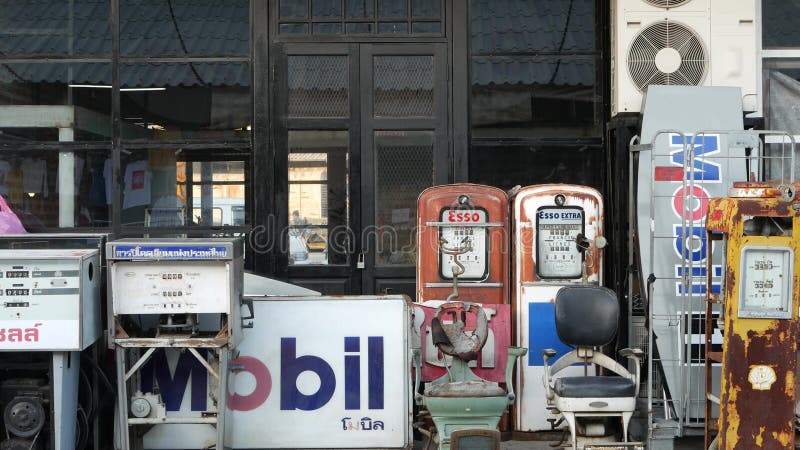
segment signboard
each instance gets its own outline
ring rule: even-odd
[[[441,226],[440,231],[440,239],[446,242],[446,246],[451,249],[465,247],[470,244],[472,249],[458,256],[458,260],[464,267],[464,273],[458,276],[460,280],[484,280],[488,274],[488,250],[487,243],[488,229],[475,224],[487,224],[487,212],[482,209],[444,209],[441,213],[441,223],[453,224],[453,226]],[[440,276],[444,279],[453,279],[453,269],[457,267],[454,261],[454,256],[440,252]]]
[[[481,306],[489,321],[489,330],[486,342],[476,361],[470,362],[470,366],[476,375],[486,380],[505,383],[505,368],[508,357],[507,349],[511,345],[510,304],[485,304]],[[434,346],[431,331],[431,322],[437,309],[443,302],[439,301],[429,301],[414,306],[414,329],[418,331],[421,339],[422,361],[422,382],[429,382],[442,376],[446,373],[445,364],[445,356]],[[475,325],[473,315],[467,315],[467,327]]]
[[[254,328],[244,330],[243,339],[237,349],[238,357],[229,362],[225,447],[238,448],[405,448],[410,439],[411,399],[411,371],[408,345],[409,313],[406,296],[338,298],[317,297],[279,298],[254,301],[255,317]],[[142,368],[142,392],[158,386],[170,417],[198,417],[205,411],[213,410],[213,403],[208,396],[209,384],[215,381],[191,354],[168,350]],[[160,425],[152,428],[144,437],[145,448],[201,448],[216,437],[212,426],[196,425],[188,433],[185,425]]]
[[[407,336],[409,312],[404,296],[373,300],[312,298],[305,300],[272,300],[255,302],[255,328],[247,331],[240,346],[242,370],[230,376],[228,408],[232,410],[228,420],[231,430],[227,441],[233,448],[401,448],[409,442],[409,420],[411,416],[410,377],[411,371]],[[268,433],[263,427],[270,423]]]

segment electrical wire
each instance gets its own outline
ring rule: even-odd
[[[185,55],[189,55],[189,51],[183,38],[173,9],[172,0],[167,0],[167,4],[169,9],[171,19],[179,40],[182,49]],[[206,83],[201,76],[197,70],[193,63],[190,62],[189,65],[192,71],[196,78],[202,86],[206,86]]]
[[[570,0],[568,7],[566,19],[559,46],[558,51],[559,55],[563,51],[563,47],[564,47],[568,29],[570,24],[573,7],[574,0]],[[559,57],[552,75],[550,80],[549,80],[548,84],[553,84],[560,68],[561,62],[561,57]]]

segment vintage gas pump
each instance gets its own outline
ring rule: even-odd
[[[81,352],[91,346],[101,335],[101,263],[99,250],[18,249],[0,251],[0,377],[0,409],[3,427],[0,446],[4,450],[30,449],[61,450],[75,450],[78,441],[86,443],[91,402],[79,401],[79,385],[91,386],[86,377],[81,378]]]
[[[418,231],[417,302],[445,299],[452,292],[454,280],[457,280],[459,298],[485,304],[508,304],[508,239],[509,219],[508,198],[503,191],[494,187],[470,184],[455,184],[429,188],[422,192],[418,199]],[[456,254],[463,268],[455,265]]]
[[[606,244],[603,235],[603,202],[599,192],[587,186],[554,184],[524,187],[513,198],[513,304],[516,323],[516,341],[520,347],[533,349],[526,362],[518,367],[517,376],[519,395],[516,402],[516,416],[515,429],[519,431],[550,430],[558,419],[546,409],[547,399],[542,380],[545,373],[544,362],[538,353],[538,349],[554,349],[556,353],[551,358],[567,354],[571,349],[560,341],[556,331],[554,316],[554,300],[558,291],[564,286],[584,283],[602,285],[603,263],[602,247]],[[564,370],[583,375],[583,368],[571,367]]]
[[[420,333],[422,359],[418,366],[417,383],[427,383],[422,394],[418,394],[417,401],[423,408],[422,415],[429,414],[435,425],[435,432],[431,436],[444,450],[460,441],[465,443],[488,438],[486,433],[494,433],[501,417],[515,397],[511,380],[512,370],[517,357],[525,353],[525,349],[510,347],[510,307],[508,303],[508,235],[509,215],[507,194],[495,187],[467,184],[430,187],[418,199],[418,236],[417,301],[421,303],[414,308],[414,329]]]
[[[490,381],[504,383],[507,349],[511,344],[511,330],[508,279],[509,219],[508,198],[505,192],[494,187],[471,184],[455,184],[428,188],[418,198],[418,229],[417,304],[414,308],[415,328],[421,337],[422,365],[422,382],[428,382],[440,378],[446,371],[450,357],[438,349],[434,342],[431,325],[437,309],[443,300],[464,301],[481,305],[488,322],[486,343],[478,356],[468,363],[476,375]]]
[[[116,349],[118,412],[120,426],[119,449],[147,447],[147,433],[181,433],[184,437],[174,443],[182,448],[223,448],[228,362],[242,335],[241,294],[243,279],[242,239],[213,239],[116,240],[107,244],[110,324]],[[192,398],[193,411],[180,411],[183,392],[175,381],[180,379],[197,387],[205,384],[207,392],[196,391]],[[183,367],[179,376],[177,367]]]
[[[725,249],[724,288],[720,296],[709,295],[709,303],[720,302],[724,305],[724,341],[722,355],[722,373],[718,430],[719,449],[794,448],[795,437],[798,318],[798,288],[800,261],[800,201],[794,196],[800,185],[761,182],[734,183],[726,198],[715,198],[710,201],[706,223],[710,243],[722,240]],[[707,425],[706,442],[708,447],[711,429]]]

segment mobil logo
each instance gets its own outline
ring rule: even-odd
[[[384,338],[380,336],[344,336],[334,348],[319,354],[311,354],[297,349],[304,338],[284,337],[279,338],[278,354],[267,358],[242,355],[229,362],[231,380],[243,378],[243,393],[237,392],[235,383],[229,383],[227,408],[234,411],[252,411],[269,402],[277,402],[280,410],[314,411],[322,408],[340,395],[345,410],[373,409],[378,410],[384,409],[385,386],[384,365]],[[155,353],[143,368],[140,387],[142,392],[153,392],[157,385],[168,411],[207,411],[209,404],[208,371],[190,352],[160,351]]]
[[[673,248],[679,264],[674,264],[674,275],[680,279],[692,280],[687,283],[679,281],[675,283],[675,295],[698,295],[705,294],[706,286],[705,279],[707,270],[705,262],[709,256],[705,220],[710,200],[714,196],[724,195],[722,164],[713,160],[721,156],[720,136],[716,134],[699,135],[685,138],[691,149],[684,152],[684,136],[676,134],[669,134],[671,167],[656,167],[656,181],[667,181],[681,184],[672,191],[671,205],[672,217],[669,221],[655,221],[659,223],[669,223],[673,241]],[[713,265],[712,278],[718,280],[721,275],[721,265]],[[712,285],[712,292],[719,292],[720,284],[716,280]],[[687,265],[691,265],[691,270],[687,271]]]

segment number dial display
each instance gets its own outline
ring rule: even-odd
[[[793,259],[793,250],[786,247],[743,247],[741,261],[741,271],[739,313],[739,317],[750,318],[791,318]]]

